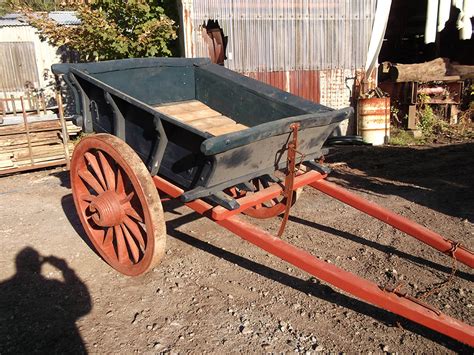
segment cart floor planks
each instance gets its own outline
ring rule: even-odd
[[[228,117],[223,115],[217,111],[212,109],[200,101],[196,100],[190,100],[188,101],[182,101],[154,106],[155,109],[161,113],[168,115],[176,119],[186,123],[201,131],[209,133],[215,136],[221,135],[246,129],[248,127],[239,123]]]

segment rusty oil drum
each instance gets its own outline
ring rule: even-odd
[[[362,137],[365,142],[375,145],[382,145],[388,142],[390,134],[390,97],[384,97],[382,98],[361,98],[358,102],[358,132]]]

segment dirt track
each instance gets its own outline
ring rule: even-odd
[[[382,352],[473,352],[469,348],[440,335],[350,297],[241,240],[207,220],[200,218],[175,202],[165,202],[168,237],[167,254],[162,264],[144,277],[130,278],[119,275],[109,268],[88,246],[74,210],[67,173],[58,169],[0,178],[0,233],[2,244],[0,255],[0,353],[15,353],[32,349],[61,353],[65,351],[102,353],[161,352],[291,352],[295,351]],[[474,249],[474,143],[420,148],[344,148],[328,157],[327,162],[347,162],[337,165],[330,179],[374,201]],[[452,265],[449,258],[391,228],[317,192],[307,189],[293,209],[284,238],[320,257],[381,285],[395,286],[403,281],[406,291],[413,295],[448,278]],[[427,301],[448,314],[473,325],[473,273],[459,264],[457,277],[447,286],[429,296]],[[275,234],[280,220],[253,221]]]

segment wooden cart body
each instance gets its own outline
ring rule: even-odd
[[[186,191],[182,197],[185,202],[214,194],[235,185],[283,168],[287,164],[286,149],[291,131],[289,127],[292,122],[300,122],[299,150],[306,161],[321,157],[323,143],[340,122],[352,115],[352,109],[335,110],[316,104],[211,63],[206,59],[162,58],[146,59],[134,59],[81,64],[59,64],[53,66],[53,73],[62,74],[74,93],[76,104],[77,120],[85,132],[110,133],[122,139],[137,153],[147,166],[152,176],[158,174],[183,187]]]

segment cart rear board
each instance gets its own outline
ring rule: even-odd
[[[211,63],[206,59],[154,58],[150,59],[134,59],[82,64],[60,64],[52,66],[56,74],[65,74],[64,78],[73,90],[76,106],[77,119],[85,132],[110,133],[124,140],[137,153],[147,166],[152,176],[158,174],[186,189],[181,199],[185,202],[212,195],[218,196],[217,201],[229,208],[237,208],[220,194],[224,189],[282,169],[287,163],[287,146],[291,133],[290,124],[297,121],[300,125],[299,140],[299,151],[304,160],[312,160],[321,156],[323,143],[340,122],[352,115],[352,108],[336,110],[311,102]]]

